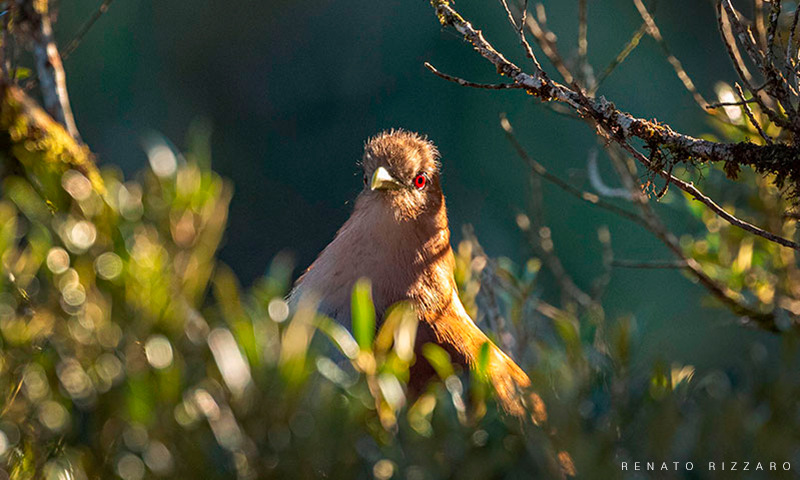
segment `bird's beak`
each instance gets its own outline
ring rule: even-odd
[[[370,190],[383,190],[398,189],[404,186],[390,174],[387,169],[381,166],[376,169],[371,177]]]

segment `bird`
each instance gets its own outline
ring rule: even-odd
[[[484,344],[489,344],[489,354],[484,371],[503,409],[511,415],[522,416],[531,411],[534,420],[546,418],[546,412],[539,395],[525,393],[531,385],[529,377],[510,357],[494,344],[469,316],[460,299],[454,275],[455,259],[450,242],[450,232],[440,173],[440,155],[435,145],[424,136],[401,128],[380,132],[366,141],[361,164],[363,171],[363,188],[356,198],[351,215],[316,259],[298,279],[289,297],[291,303],[304,295],[314,295],[319,311],[346,326],[350,326],[351,292],[358,279],[366,277],[371,281],[376,318],[380,320],[389,307],[399,302],[409,302],[420,321],[415,346],[416,360],[410,369],[409,391],[418,392],[435,377],[435,370],[420,353],[424,343],[435,343],[449,353],[452,362],[474,370]]]

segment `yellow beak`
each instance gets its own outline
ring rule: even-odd
[[[400,188],[404,185],[396,180],[388,171],[388,170],[381,166],[376,169],[371,177],[370,190],[387,190]]]

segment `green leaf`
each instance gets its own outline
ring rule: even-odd
[[[357,343],[346,329],[341,325],[327,317],[319,314],[315,319],[314,323],[317,328],[331,340],[339,351],[352,360],[357,358],[359,351]]]
[[[24,67],[17,67],[15,71],[17,81],[23,80],[29,78],[32,74],[32,70],[28,68]]]
[[[361,278],[356,283],[353,289],[351,307],[353,333],[357,343],[362,350],[370,350],[375,333],[375,313],[371,290],[371,282],[365,278]]]
[[[484,342],[479,351],[476,361],[476,369],[478,374],[482,377],[486,377],[487,375],[490,351],[490,342],[486,341],[488,342]]]
[[[422,346],[422,354],[434,369],[441,379],[446,379],[452,375],[453,375],[454,371],[449,354],[441,347],[432,343],[427,343]]]

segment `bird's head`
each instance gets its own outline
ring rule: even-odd
[[[364,171],[364,190],[361,195],[368,201],[383,201],[392,210],[396,219],[402,221],[416,219],[426,213],[436,213],[443,207],[443,198],[439,175],[439,155],[435,146],[425,138],[415,133],[402,130],[393,130],[380,133],[366,142],[362,164]]]

